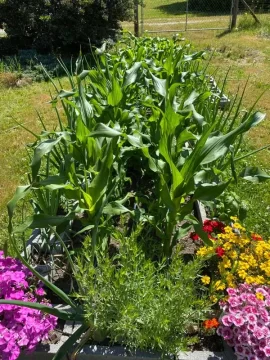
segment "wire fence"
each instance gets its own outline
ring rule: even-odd
[[[144,6],[140,7],[139,12],[139,33],[142,34],[146,31],[150,33],[180,32],[189,31],[220,30],[226,31],[231,28],[233,16],[237,16],[236,26],[240,23],[244,26],[248,27],[254,22],[266,24],[270,19],[270,0],[177,0],[144,0]]]
[[[145,0],[144,7],[141,16],[141,26],[144,31],[160,33],[158,32],[175,32],[209,30],[225,30],[229,28],[230,24],[232,4],[232,0],[193,0],[171,1],[165,0],[157,1]]]

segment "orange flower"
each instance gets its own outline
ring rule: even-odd
[[[205,320],[203,323],[204,328],[207,329],[217,328],[219,325],[219,323],[216,318],[212,318],[214,319]]]
[[[252,235],[251,233],[251,238],[256,241],[262,241],[263,239],[259,234],[253,233]]]

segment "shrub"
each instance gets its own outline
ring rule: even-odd
[[[129,238],[124,236],[120,233],[113,232],[112,236],[119,242],[119,253],[110,258],[109,252],[98,249],[96,261],[96,265],[87,260],[91,254],[91,247],[88,240],[84,245],[84,261],[79,261],[80,272],[76,277],[82,288],[78,297],[83,301],[86,319],[86,323],[91,324],[91,331],[92,339],[101,341],[107,337],[111,343],[120,343],[127,346],[131,349],[149,349],[175,354],[181,349],[186,349],[188,344],[196,339],[187,336],[188,330],[205,318],[209,302],[198,297],[198,273],[201,266],[201,262],[197,260],[184,264],[178,247],[175,252],[169,265],[165,262],[155,263],[146,259],[144,254],[137,244],[133,235]]]
[[[4,0],[0,5],[0,23],[4,23],[4,28],[9,38],[21,48],[29,48],[33,47],[42,52],[53,49],[57,51],[61,49],[71,50],[77,52],[81,47],[89,49],[89,39],[93,44],[98,44],[105,38],[111,37],[115,38],[120,27],[120,21],[131,19],[133,2],[130,0],[126,1],[118,0],[110,1],[100,0],[102,1],[88,0],[84,1],[60,0],[49,1],[43,0]]]
[[[18,358],[21,350],[32,351],[40,341],[47,339],[49,332],[55,328],[57,321],[55,316],[44,314],[41,311],[15,305],[0,305],[0,358],[4,360],[14,360]],[[45,292],[43,288],[43,284],[36,279],[28,269],[19,261],[10,257],[4,258],[2,250],[0,253],[0,299],[22,300],[26,302],[39,302],[48,305],[48,301],[44,298]]]

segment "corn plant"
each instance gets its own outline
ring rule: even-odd
[[[81,55],[77,61],[74,74],[70,74],[62,63],[70,82],[70,90],[64,90],[61,85],[52,80],[56,91],[51,102],[57,113],[59,125],[57,130],[51,131],[44,126],[44,131],[37,136],[32,148],[31,172],[28,185],[19,187],[8,206],[10,220],[9,227],[12,245],[16,247],[14,236],[28,228],[45,228],[49,234],[57,237],[61,243],[74,275],[78,275],[76,267],[66,245],[58,234],[70,232],[72,220],[80,220],[81,226],[79,233],[87,234],[91,241],[89,262],[95,267],[99,249],[105,250],[115,228],[124,227],[125,233],[137,233],[136,241],[147,243],[151,237],[154,244],[150,243],[147,255],[154,253],[159,260],[170,258],[179,239],[193,226],[202,239],[210,245],[210,241],[202,231],[199,222],[193,215],[193,205],[196,200],[212,201],[224,192],[230,183],[236,182],[239,175],[235,169],[235,163],[243,158],[239,153],[242,137],[249,129],[258,124],[265,118],[264,114],[251,110],[241,115],[241,96],[232,101],[229,108],[220,109],[220,95],[212,92],[207,73],[207,66],[203,66],[204,52],[196,52],[187,44],[181,44],[175,39],[145,38],[137,39],[131,36],[117,44],[113,51],[106,51],[105,45],[95,51],[95,67],[89,67]],[[14,228],[11,222],[17,202],[28,196],[33,197],[35,211],[20,228]],[[49,287],[76,310],[73,318],[82,318],[81,307],[59,289],[34,272]],[[84,332],[90,331],[86,320],[82,326],[59,351],[55,359],[62,358],[71,344]],[[255,167],[242,170],[242,175],[249,180],[262,181],[270,177]],[[66,115],[64,120],[57,109],[60,102]],[[120,220],[124,215],[129,220],[123,225]],[[32,266],[26,260],[22,259],[32,271]],[[81,288],[81,299],[87,294]],[[38,308],[37,304],[26,304],[30,306]],[[68,315],[59,312],[59,317]]]

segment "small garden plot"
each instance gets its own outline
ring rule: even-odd
[[[224,292],[232,283],[223,281],[222,265],[215,260],[225,257],[226,250],[214,235],[221,239],[225,225],[210,233],[194,215],[194,205],[198,200],[215,210],[216,199],[226,192],[229,184],[236,183],[238,178],[266,180],[269,176],[256,167],[245,167],[238,175],[235,164],[243,158],[240,153],[243,134],[263,120],[264,114],[251,110],[244,113],[240,112],[242,102],[235,99],[222,108],[223,86],[220,92],[212,91],[204,64],[204,52],[194,52],[191,46],[175,40],[156,38],[134,38],[130,34],[108,52],[105,45],[95,51],[95,66],[90,69],[82,56],[77,61],[74,75],[67,72],[71,87],[65,90],[53,83],[58,94],[52,97],[51,102],[58,116],[58,127],[55,131],[45,128],[32,145],[32,159],[28,184],[19,187],[8,205],[10,242],[6,244],[16,250],[22,263],[45,284],[47,288],[73,309],[71,313],[35,302],[21,302],[7,296],[2,296],[1,304],[23,305],[65,319],[82,321],[82,325],[59,350],[54,359],[62,359],[75,342],[80,339],[76,352],[89,340],[99,343],[122,344],[131,349],[154,350],[164,355],[176,354],[200,341],[202,334],[212,336],[222,320],[220,306],[226,311]],[[33,259],[56,255],[61,247],[63,270],[71,276],[71,290],[68,294],[36,271]],[[20,255],[16,239],[29,228],[40,230],[43,240],[40,256],[28,256],[26,251]],[[14,227],[12,221],[17,203],[27,197],[31,198],[33,213],[20,226]],[[199,256],[183,257],[183,240],[193,229],[205,246],[199,250]],[[210,266],[215,269],[220,286],[207,287]],[[257,292],[257,280],[251,279],[248,292]],[[237,288],[246,277],[239,276],[232,284]],[[264,300],[268,296],[267,283],[262,283]],[[213,262],[200,254],[214,254]],[[225,339],[226,325],[219,332]],[[65,117],[60,116],[59,105],[64,109]],[[243,354],[234,343],[236,353]],[[19,283],[15,288],[23,289],[24,285]],[[16,343],[22,349],[26,348],[23,343]],[[219,297],[214,290],[223,292]]]

